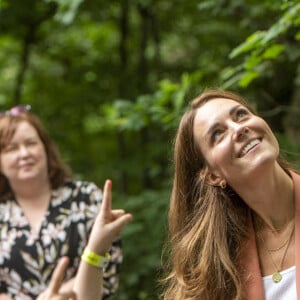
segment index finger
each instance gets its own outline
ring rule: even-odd
[[[49,289],[50,293],[57,293],[59,290],[65,274],[66,269],[68,265],[69,261],[68,257],[61,257],[59,261],[53,272],[49,285]]]
[[[111,180],[107,179],[105,182],[103,196],[103,198],[101,206],[101,212],[105,214],[111,212],[111,196],[112,184]]]

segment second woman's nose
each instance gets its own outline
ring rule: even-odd
[[[24,157],[28,156],[29,152],[28,147],[27,149],[26,145],[20,145],[19,147],[19,151],[18,151],[20,156],[23,157]]]
[[[233,139],[237,141],[242,141],[247,135],[249,131],[249,129],[246,125],[237,124],[236,123],[232,125],[233,135]]]

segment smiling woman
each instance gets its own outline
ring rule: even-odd
[[[21,188],[22,183],[27,185],[31,178],[34,184],[34,179],[38,176],[40,180],[39,184],[46,187],[49,187],[48,176],[47,158],[45,148],[34,127],[25,121],[21,121],[17,126],[14,134],[9,142],[4,146],[0,161],[2,174],[6,177],[10,184],[10,186],[14,191]]]
[[[66,276],[59,291],[67,294],[72,292],[76,273],[78,268],[82,252],[87,243],[95,219],[102,203],[102,191],[92,182],[74,180],[69,170],[62,161],[55,145],[52,141],[36,115],[28,111],[29,106],[21,106],[0,114],[0,243],[0,299],[8,299],[21,300],[34,299],[48,287],[52,273],[60,257],[65,256],[69,257],[69,264],[66,271]],[[99,299],[106,298],[115,292],[118,286],[118,273],[122,258],[122,253],[119,239],[115,239],[110,250],[110,258],[103,274],[103,290]],[[94,278],[96,285],[100,284],[100,278]]]
[[[279,145],[274,135],[266,122],[244,106],[233,100],[220,97],[208,102],[196,111],[194,123],[194,133],[195,141],[206,160],[206,167],[201,171],[207,174],[206,180],[209,180],[212,185],[219,185],[220,180],[225,179],[230,186],[237,192],[243,183],[248,181],[247,175],[252,176],[256,176],[255,172],[261,172],[261,168],[265,169],[265,163],[269,162],[272,164],[279,154]],[[256,155],[258,150],[260,155]],[[208,171],[213,169],[213,173]],[[206,116],[210,116],[209,120]]]
[[[251,107],[243,98],[232,92],[220,90],[207,90],[191,102],[190,108],[182,117],[176,136],[174,154],[174,179],[169,214],[169,240],[166,246],[167,255],[164,300],[229,299],[243,300],[286,299],[300,299],[300,273],[296,276],[296,264],[299,271],[300,235],[300,216],[295,213],[300,207],[300,177],[281,156],[279,146],[275,136],[268,125]]]

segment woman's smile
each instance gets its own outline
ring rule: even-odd
[[[249,153],[251,151],[255,148],[256,148],[256,146],[260,144],[261,141],[257,138],[254,139],[249,142],[244,146],[243,145],[242,149],[239,154],[238,157],[242,157]]]

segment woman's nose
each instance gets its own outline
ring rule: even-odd
[[[23,157],[23,156],[27,156],[29,152],[27,147],[24,145],[20,145],[19,150],[19,155]]]
[[[233,136],[234,140],[239,141],[243,140],[246,136],[249,131],[248,127],[240,124],[234,124],[233,127]]]

